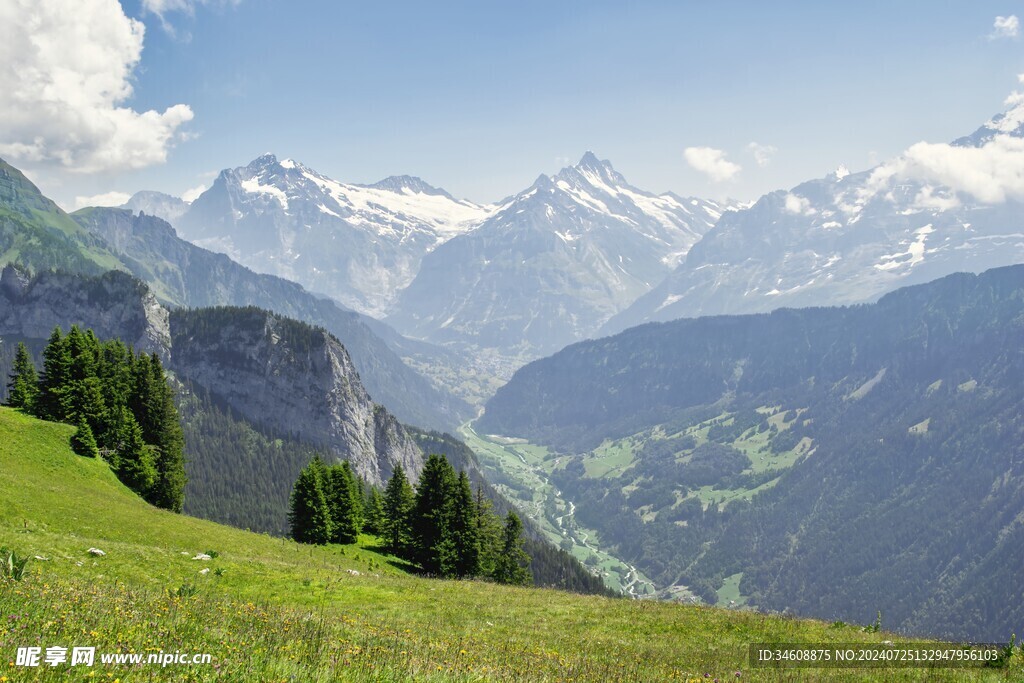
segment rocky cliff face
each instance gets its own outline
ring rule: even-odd
[[[141,351],[156,352],[166,359],[169,355],[170,331],[167,311],[144,285],[127,274],[113,271],[96,278],[46,272],[31,278],[9,264],[0,274],[0,336],[46,339],[58,324],[66,331],[72,324],[93,329],[100,338],[119,338]]]
[[[332,456],[350,461],[357,473],[372,484],[383,485],[398,466],[411,477],[418,477],[423,461],[422,453],[395,418],[370,399],[345,348],[330,333],[254,308],[216,308],[194,311],[176,311],[170,316],[173,342],[172,367],[183,376],[209,390],[245,418],[276,431],[290,434],[325,449]]]
[[[418,477],[423,461],[422,453],[395,417],[371,400],[345,348],[331,333],[255,308],[208,308],[169,312],[143,283],[124,273],[110,272],[98,277],[45,273],[32,277],[10,265],[0,273],[0,339],[45,340],[57,325],[66,330],[73,324],[92,329],[101,339],[118,338],[142,351],[159,353],[179,377],[202,387],[258,428],[283,434],[291,434],[337,458],[350,460],[356,471],[369,482],[380,485],[390,477],[395,467],[401,467],[411,477]]]
[[[111,208],[90,208],[74,213],[73,219],[115,249],[132,273],[144,280],[165,303],[189,307],[230,306],[257,306],[312,325],[322,326],[339,339],[350,354],[368,391],[405,423],[432,429],[453,430],[469,413],[469,407],[448,393],[439,390],[404,363],[394,349],[407,342],[395,333],[332,301],[315,296],[296,284],[271,275],[258,274],[220,254],[213,253],[180,239],[168,223],[152,215],[134,215],[130,210]]]

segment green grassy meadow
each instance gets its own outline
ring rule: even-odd
[[[1018,652],[1007,669],[751,669],[746,660],[750,643],[841,643],[901,640],[891,634],[864,632],[858,627],[704,607],[575,595],[556,591],[508,587],[473,581],[442,581],[414,576],[365,536],[357,546],[310,547],[159,510],[142,502],[117,481],[102,461],[75,456],[67,444],[73,428],[39,421],[0,407],[0,545],[32,558],[23,581],[0,580],[0,683],[25,680],[196,681],[656,681],[751,680],[996,681],[1024,679],[1024,657]],[[211,654],[213,663],[203,665],[120,665],[68,666],[30,668],[15,666],[16,649],[27,646],[95,646],[98,653],[186,652]],[[199,552],[217,556],[207,561],[191,559]],[[89,555],[89,548],[102,549],[104,556]]]

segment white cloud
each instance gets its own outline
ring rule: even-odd
[[[9,0],[0,4],[0,25],[5,26],[5,38],[0,44],[0,124],[0,155],[30,166],[57,166],[67,170],[85,173],[137,169],[165,162],[169,148],[180,138],[179,128],[194,117],[191,108],[179,103],[161,112],[153,110],[139,112],[123,105],[132,94],[131,76],[141,57],[144,33],[143,24],[126,16],[116,0],[76,0],[73,12],[63,0]]]
[[[724,151],[708,147],[689,147],[684,150],[684,156],[688,164],[696,170],[706,175],[714,182],[722,182],[732,180],[743,169],[740,165],[726,160]]]
[[[784,208],[786,212],[796,215],[813,215],[818,212],[810,206],[810,202],[807,198],[788,193],[785,198]]]
[[[914,201],[914,208],[921,210],[929,210],[944,211],[954,209],[959,207],[962,204],[956,195],[947,190],[939,190],[929,185],[925,185],[916,195]]]
[[[748,151],[752,153],[757,164],[761,167],[766,167],[770,164],[772,156],[778,151],[777,147],[770,145],[763,145],[756,142],[750,142],[747,146]]]
[[[942,143],[916,143],[899,157],[878,167],[872,172],[866,188],[867,194],[875,194],[892,180],[913,180],[946,187],[954,192],[968,194],[980,202],[990,204],[1001,203],[1009,199],[1024,199],[1024,139],[999,134],[980,147],[960,147]],[[918,194],[918,204],[933,203],[942,198],[933,196],[933,192]]]
[[[74,208],[77,210],[86,207],[100,206],[105,207],[115,207],[123,205],[131,198],[131,194],[115,191],[109,192],[92,196],[76,196],[74,202]]]
[[[196,199],[209,188],[204,184],[200,185],[189,189],[183,192],[181,196],[182,200],[188,203],[192,203]]]
[[[990,39],[1011,38],[1016,38],[1019,34],[1020,25],[1017,15],[1010,15],[1005,17],[1001,16],[996,17],[993,24],[993,30],[989,37]]]

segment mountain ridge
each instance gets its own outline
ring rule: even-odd
[[[705,315],[764,312],[778,307],[849,304],[873,301],[900,286],[920,284],[956,271],[979,272],[1024,261],[1024,225],[1021,200],[1011,196],[994,202],[948,186],[918,167],[925,162],[905,160],[918,148],[942,147],[920,143],[898,158],[862,172],[837,172],[762,196],[748,208],[727,215],[694,246],[672,274],[604,325],[598,334],[610,335],[644,322]],[[967,136],[955,140],[948,148],[982,148],[1001,138],[1016,140],[1024,136],[1024,104],[1018,102]]]
[[[712,225],[725,207],[708,200],[680,200],[671,194],[655,195],[633,187],[607,162],[588,151],[578,164],[551,176],[541,174],[531,187],[501,202],[492,216],[471,231],[445,243],[426,256],[416,278],[400,293],[397,309],[386,319],[406,335],[443,344],[496,350],[502,354],[537,357],[585,337],[651,287]]]

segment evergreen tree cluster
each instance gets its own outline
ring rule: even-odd
[[[523,526],[517,514],[509,512],[503,523],[493,511],[491,503],[479,489],[474,493],[465,472],[457,473],[443,455],[430,455],[414,490],[401,468],[396,468],[383,493],[372,487],[364,487],[346,462],[328,466],[318,457],[313,459],[296,480],[290,502],[289,521],[292,537],[303,544],[354,543],[361,531],[377,535],[392,553],[419,566],[425,573],[450,578],[485,577],[501,583],[530,584],[532,580],[528,567],[530,560],[524,549]]]
[[[25,344],[19,344],[8,386],[8,404],[38,418],[77,425],[71,446],[82,456],[102,456],[123,483],[153,505],[177,512],[182,509],[186,479],[183,451],[184,441],[172,390],[168,383],[159,355],[139,354],[119,340],[101,342],[91,330],[82,331],[73,325],[67,335],[55,327],[43,352],[43,371],[38,374]]]

